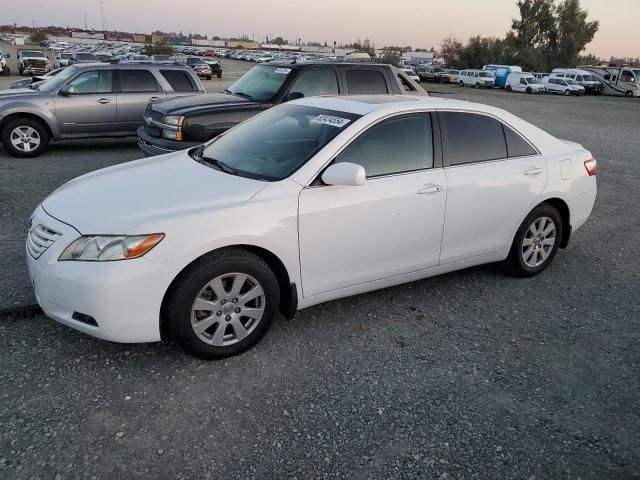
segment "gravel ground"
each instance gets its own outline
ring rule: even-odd
[[[294,321],[277,320],[268,336],[250,353],[224,361],[209,363],[192,359],[172,344],[120,345],[94,340],[40,316],[27,320],[0,319],[0,478],[228,478],[340,478],[615,479],[640,478],[640,306],[640,234],[638,218],[640,167],[640,102],[623,99],[533,96],[432,85],[430,89],[503,107],[560,137],[584,143],[599,160],[599,195],[592,218],[544,274],[534,279],[513,279],[493,266],[480,267],[301,310]],[[38,160],[15,160],[0,150],[0,271],[0,307],[31,300],[24,262],[23,243],[28,215],[44,196],[66,180],[88,171],[140,157],[134,140],[59,143]],[[247,67],[229,62],[228,71]]]

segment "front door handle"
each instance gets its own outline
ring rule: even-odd
[[[543,173],[544,170],[541,168],[535,167],[531,167],[523,173],[526,175],[537,175]]]
[[[159,100],[159,97],[155,96],[148,99],[150,100],[148,101],[153,102]]]
[[[102,98],[98,100],[97,103],[103,104],[107,104],[111,102],[110,100],[105,98]]]
[[[445,188],[441,185],[437,185],[431,183],[424,186],[424,187],[417,191],[417,193],[421,195],[435,193],[442,191]]]

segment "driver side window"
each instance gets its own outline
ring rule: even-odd
[[[75,89],[75,93],[80,94],[105,93],[113,93],[113,70],[96,70],[84,72],[67,84]]]
[[[339,93],[337,77],[333,70],[325,69],[309,70],[302,73],[296,80],[290,89],[290,93],[297,92],[301,93],[306,97],[328,95],[336,95]]]
[[[403,173],[432,168],[434,155],[433,150],[433,139],[430,113],[405,115],[387,120],[368,129],[356,139],[335,159],[335,163],[348,162],[360,165],[365,169],[367,178]]]

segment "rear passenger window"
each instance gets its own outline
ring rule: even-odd
[[[510,158],[526,156],[537,155],[536,150],[525,140],[517,133],[507,126],[503,124],[503,126],[506,142],[508,155]]]
[[[198,88],[196,84],[188,73],[180,70],[160,70],[161,74],[169,84],[175,92],[191,92],[198,91]]]
[[[391,119],[372,127],[363,133],[355,140],[336,158],[335,162],[351,162],[362,166],[365,170],[367,178],[433,168],[433,141],[430,114],[417,114]]]
[[[443,144],[447,162],[451,166],[507,158],[507,152],[504,133],[501,123],[488,116],[470,113],[448,112],[439,113],[443,131]]]
[[[346,71],[346,75],[349,92],[349,94],[387,94],[388,92],[384,75],[379,70],[363,69],[350,69]]]
[[[291,87],[290,92],[297,92],[301,93],[306,97],[328,95],[335,95],[339,94],[337,77],[334,71],[329,69],[322,69],[318,70],[308,70],[302,73],[296,80],[293,86]]]
[[[120,70],[121,91],[125,93],[148,92],[158,92],[158,84],[153,74],[147,70],[132,70]]]

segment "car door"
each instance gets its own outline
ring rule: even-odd
[[[489,115],[470,112],[443,111],[438,113],[442,135],[445,171],[447,182],[447,206],[442,245],[441,265],[499,251],[511,243],[514,232],[524,216],[533,208],[546,187],[548,171],[545,158],[525,139],[509,126]]]
[[[315,182],[303,189],[299,198],[299,231],[301,274],[305,296],[312,296],[338,289],[438,266],[445,204],[445,176],[434,150],[431,115],[423,113],[393,117],[368,128],[351,143],[335,158],[333,162],[351,162],[363,166],[368,176],[364,185],[352,187],[330,186]]]
[[[110,69],[96,69],[94,70],[85,70],[69,81],[60,89],[56,93],[54,97],[55,109],[58,126],[61,135],[92,135],[117,131],[117,100],[114,91],[114,71]],[[66,86],[68,93],[62,92]]]
[[[149,102],[153,102],[161,99],[166,98],[166,94],[152,72],[148,69],[136,68],[118,68],[119,78],[119,88],[117,96],[117,115],[120,132],[135,132],[139,126],[143,126],[143,114]]]

